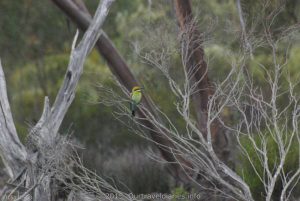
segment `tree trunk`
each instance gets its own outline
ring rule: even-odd
[[[207,137],[207,118],[208,104],[209,98],[214,92],[212,85],[210,83],[208,75],[208,67],[204,57],[204,52],[202,44],[204,39],[202,37],[200,32],[197,27],[196,23],[193,17],[190,0],[174,0],[174,4],[176,13],[177,20],[181,30],[181,34],[183,35],[182,44],[187,46],[187,64],[185,67],[187,72],[192,72],[193,77],[190,81],[190,86],[196,84],[197,90],[193,93],[192,97],[194,109],[195,109],[198,122],[198,126],[204,137]],[[229,156],[228,145],[228,139],[227,139],[224,131],[218,122],[214,122],[211,127],[211,134],[214,147],[215,151],[220,159],[227,162]]]

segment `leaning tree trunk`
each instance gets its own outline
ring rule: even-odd
[[[10,186],[16,187],[12,190],[23,194],[17,200],[52,201],[59,199],[56,196],[60,190],[56,179],[59,177],[58,166],[63,166],[65,162],[63,156],[68,152],[67,148],[64,144],[63,138],[58,133],[60,127],[65,115],[74,99],[75,95],[75,90],[83,70],[83,65],[86,58],[95,44],[101,33],[101,28],[111,5],[114,0],[103,0],[99,6],[89,27],[78,45],[75,44],[78,36],[78,31],[72,46],[72,50],[69,63],[63,83],[56,97],[54,104],[51,108],[47,97],[46,96],[43,113],[40,119],[31,131],[28,137],[28,142],[26,148],[19,140],[13,120],[7,96],[4,74],[0,64],[0,104],[1,108],[0,113],[0,152],[7,171],[11,179]],[[10,189],[6,188],[7,192]]]

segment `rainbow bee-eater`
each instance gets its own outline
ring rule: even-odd
[[[142,89],[144,88],[137,86],[136,86],[132,88],[132,91],[130,95],[131,95],[131,107],[130,107],[132,114],[132,116],[135,116],[135,113],[137,109],[137,107],[140,103],[142,99]]]

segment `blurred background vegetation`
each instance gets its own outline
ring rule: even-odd
[[[71,44],[75,33],[76,27],[65,17],[63,13],[48,0],[22,0],[18,1],[0,0],[0,55],[8,83],[8,91],[15,122],[21,139],[25,140],[30,126],[35,124],[40,117],[43,104],[43,97],[47,95],[52,103],[60,85],[68,63]],[[138,193],[161,192],[172,192],[176,187],[161,164],[156,163],[147,157],[149,150],[155,149],[150,143],[133,133],[112,115],[114,108],[95,103],[99,100],[97,85],[101,84],[115,88],[114,79],[105,62],[94,50],[85,63],[84,75],[80,81],[75,100],[64,121],[61,133],[72,133],[85,148],[82,152],[82,156],[87,166],[112,181],[123,190]],[[165,42],[171,45],[178,42],[177,34],[178,30],[171,0],[150,1],[146,0],[120,0],[115,2],[105,24],[104,29],[124,58],[133,72],[145,87],[147,92],[151,97],[180,127],[181,123],[176,117],[175,98],[169,95],[166,81],[158,70],[142,62],[139,53],[144,50],[155,50]],[[206,33],[205,53],[209,64],[209,78],[214,81],[222,80],[230,69],[230,61],[228,57],[239,53],[238,33],[240,26],[235,0],[213,0],[197,1],[192,1],[194,15],[199,19],[199,28]],[[300,2],[296,0],[288,0],[284,9],[277,18],[273,28],[274,32],[295,23],[299,23],[300,17]],[[256,65],[255,61],[259,61],[268,66],[271,60],[270,53],[266,50],[262,50],[254,55],[254,60],[246,66],[255,77],[254,81],[264,87],[266,74]],[[247,27],[256,26],[255,34],[259,35],[263,25],[259,23],[260,15],[258,11],[260,7],[260,0],[249,1],[243,0],[242,5],[246,17],[253,20],[247,21]],[[287,68],[291,73],[295,82],[300,76],[300,46],[299,37],[293,37],[292,45],[288,56],[290,60]],[[180,71],[181,66],[179,58],[174,58],[171,68],[173,76],[180,80],[181,76]],[[244,174],[252,167],[245,161],[239,160],[240,167],[244,167],[240,174],[250,180],[251,175]],[[254,192],[260,192],[261,185],[257,179],[249,181]],[[99,1],[85,0],[89,10],[93,13]],[[288,157],[291,162],[287,164],[292,171],[294,159],[297,155],[297,150]],[[270,8],[271,9],[282,1],[272,0]],[[158,41],[158,36],[167,40]]]

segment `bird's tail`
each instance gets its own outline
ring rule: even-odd
[[[132,101],[130,106],[133,118],[135,116],[136,106],[136,104]]]

